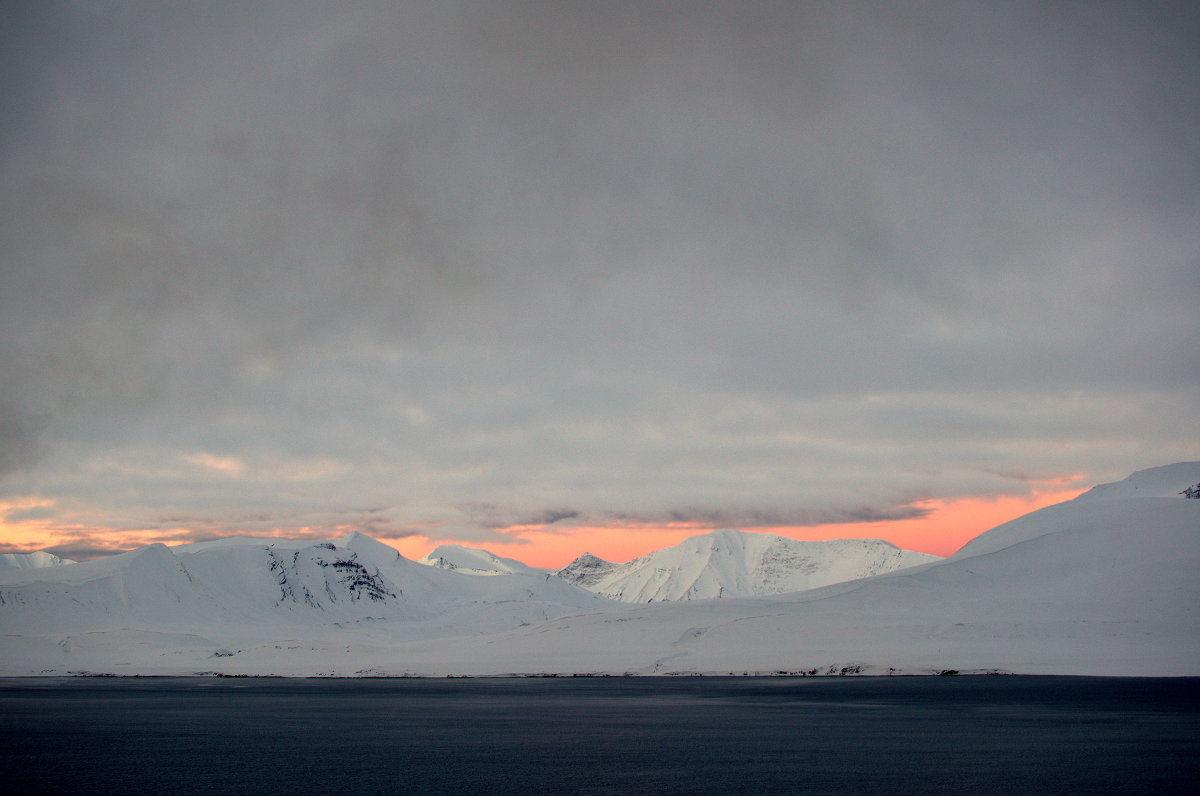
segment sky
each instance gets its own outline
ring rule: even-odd
[[[804,538],[870,537],[945,556],[992,525],[1146,467],[1200,458],[1200,6],[1184,2],[470,3],[45,1],[0,6],[0,553],[45,549],[80,560],[159,541],[171,544],[235,535],[331,538],[359,530],[416,558],[445,541],[478,546],[540,566],[561,566],[585,551],[620,561],[726,526]]]

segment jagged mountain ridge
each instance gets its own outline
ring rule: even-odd
[[[799,591],[874,576],[940,560],[938,556],[901,549],[885,541],[873,539],[802,541],[771,534],[723,530],[688,538],[677,545],[654,552],[623,564],[615,564],[586,553],[557,573],[560,578],[616,601],[638,603],[757,596]]]

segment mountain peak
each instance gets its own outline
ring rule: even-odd
[[[572,584],[595,592],[594,586],[620,565],[602,559],[586,551],[567,566],[555,573],[557,577]]]
[[[371,537],[357,531],[352,531],[344,536],[334,540],[333,543],[336,548],[349,550],[355,552],[362,552],[386,559],[399,559],[404,558],[397,550]]]
[[[763,595],[797,591],[868,577],[938,560],[936,556],[902,550],[885,541],[869,540],[798,541],[773,534],[743,532],[732,529],[723,529],[687,538],[675,546],[659,550],[624,564],[613,564],[585,553],[557,574],[562,579],[612,599],[628,602],[651,602]]]
[[[453,544],[445,544],[436,548],[417,562],[418,563],[471,575],[504,575],[518,573],[528,573],[536,570],[519,561],[509,558],[503,558],[482,549]]]

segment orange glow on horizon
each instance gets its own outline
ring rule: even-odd
[[[417,534],[401,538],[376,537],[413,561],[422,558],[440,544],[457,541],[465,546],[483,548],[499,556],[516,559],[532,566],[558,570],[587,551],[608,561],[623,562],[678,543],[691,536],[711,532],[717,528],[696,522],[658,525],[617,524],[605,526],[515,526],[496,530],[497,538],[487,541],[455,540]],[[905,520],[824,525],[808,527],[744,527],[739,530],[776,534],[800,540],[824,540],[844,538],[880,538],[906,549],[948,556],[984,531],[1038,509],[1068,500],[1086,490],[1053,490],[1025,496],[975,497],[924,501],[914,505],[927,511],[924,516]],[[3,516],[12,511],[52,507],[54,502],[33,496],[0,503],[0,541],[6,549],[30,552],[87,540],[94,549],[126,550],[161,541],[171,544],[185,543],[195,537],[190,529],[125,529],[87,528],[62,515],[54,519],[31,517],[10,523]],[[320,528],[277,529],[263,538],[319,536]],[[325,535],[333,539],[354,529],[340,527]]]
[[[484,549],[498,556],[518,560],[530,566],[549,569],[560,569],[586,552],[608,560],[623,562],[662,548],[671,546],[690,536],[709,532],[712,527],[681,523],[664,526],[581,526],[548,529],[544,526],[518,526],[497,530],[501,534],[508,534],[523,541],[507,542],[495,541],[481,542],[432,539],[424,536],[412,536],[399,539],[379,539],[398,550],[404,557],[416,560],[422,558],[441,544],[456,543],[464,546]]]
[[[1073,490],[1038,492],[1031,496],[969,497],[947,500],[928,500],[915,505],[928,511],[924,516],[905,520],[836,524],[806,527],[760,527],[739,529],[749,532],[773,533],[795,539],[812,541],[851,538],[879,538],[906,549],[943,556],[950,556],[969,541],[987,530],[1036,510],[1074,498],[1086,490]],[[517,526],[497,530],[501,534],[509,534],[522,541],[461,542],[464,546],[481,548],[501,557],[513,558],[535,567],[560,569],[587,551],[608,561],[625,562],[654,551],[677,544],[688,537],[713,531],[715,527],[694,523],[677,523],[659,526],[637,525],[559,527],[535,526]],[[420,559],[447,540],[435,541],[423,535],[399,539],[380,539],[411,559]]]
[[[904,520],[817,526],[808,528],[746,529],[775,533],[797,539],[822,540],[845,538],[880,538],[904,549],[949,557],[971,540],[990,529],[1036,510],[1072,499],[1086,489],[1038,493],[1029,497],[1003,496],[992,498],[971,497],[948,500],[923,501],[915,505],[928,511],[924,517]]]
[[[7,501],[0,501],[0,540],[6,545],[22,548],[39,543],[48,537],[42,523],[35,520],[27,520],[15,522],[9,522],[4,519],[10,512],[49,507],[53,504],[50,500],[33,496]]]

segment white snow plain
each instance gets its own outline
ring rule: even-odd
[[[1200,504],[1178,493],[1200,481],[1200,461],[1143,471],[986,532],[949,558],[885,574],[813,589],[755,598],[703,599],[636,605],[614,602],[531,568],[483,578],[454,570],[495,567],[473,553],[450,570],[409,561],[389,547],[357,533],[328,543],[237,538],[171,548],[156,544],[118,556],[66,566],[0,569],[0,675],[88,673],[298,675],[698,674],[1004,672],[1097,675],[1200,675]]]

